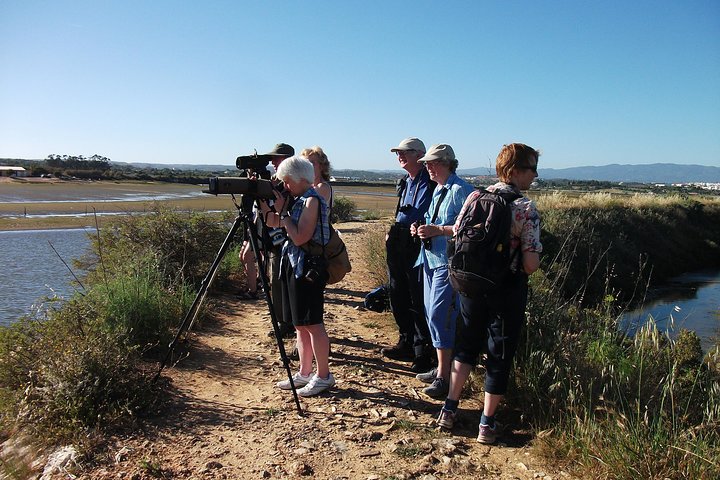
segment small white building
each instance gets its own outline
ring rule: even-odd
[[[21,167],[5,166],[0,166],[0,176],[4,176],[6,177],[10,176],[23,177],[27,176],[27,172],[25,168]]]

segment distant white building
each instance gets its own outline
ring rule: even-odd
[[[21,167],[5,166],[0,166],[0,176],[4,176],[6,177],[10,176],[23,177],[27,176],[27,172],[25,168]]]

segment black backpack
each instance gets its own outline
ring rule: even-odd
[[[453,241],[448,241],[449,277],[450,283],[457,292],[468,297],[476,297],[493,292],[511,276],[510,266],[512,261],[510,254],[510,233],[512,221],[511,203],[522,196],[514,192],[490,192],[481,188],[479,193],[458,219],[458,229]]]
[[[366,296],[364,300],[364,305],[366,309],[377,312],[383,312],[389,309],[389,298],[387,286],[383,285],[374,289],[369,293]]]

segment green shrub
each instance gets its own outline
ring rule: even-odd
[[[363,221],[378,220],[381,218],[381,214],[379,211],[375,210],[366,210],[361,213],[361,217]]]
[[[619,306],[616,293],[607,277],[596,285],[595,302],[589,302],[587,280],[574,281],[575,258],[567,252],[561,251],[544,262],[543,269],[531,277],[532,294],[528,304],[526,329],[516,356],[514,383],[507,399],[510,407],[523,412],[523,418],[537,430],[546,432],[539,444],[551,446],[544,453],[576,466],[579,476],[597,478],[678,478],[675,472],[684,472],[679,478],[713,478],[717,476],[720,457],[717,446],[720,441],[720,374],[703,363],[699,340],[696,335],[684,331],[674,340],[659,332],[652,318],[630,339],[618,329]],[[586,258],[600,258],[604,255],[588,248]],[[577,246],[570,242],[562,246],[577,253]]]
[[[109,226],[104,228],[93,237],[93,250],[98,262],[94,275],[92,281],[104,281],[108,271],[124,271],[124,265],[137,256],[153,256],[158,270],[164,274],[167,285],[179,282],[198,286],[207,273],[229,229],[226,224],[207,214],[194,212],[179,212],[156,202],[148,213],[121,216]]]
[[[332,208],[331,223],[337,223],[351,221],[353,220],[353,211],[357,208],[355,202],[346,197],[338,197],[334,198]]]
[[[106,283],[94,284],[82,302],[91,306],[97,319],[110,329],[118,331],[127,336],[130,342],[144,350],[160,344],[165,346],[194,300],[195,293],[190,286],[182,283],[168,285],[164,284],[164,275],[153,261],[153,257],[136,257],[123,267],[123,271],[113,274]]]
[[[564,278],[558,292],[566,298],[575,296],[587,305],[598,304],[608,292],[621,301],[629,301],[641,295],[649,279],[658,282],[690,270],[720,265],[720,245],[715,239],[720,238],[720,204],[712,203],[704,204],[679,197],[637,196],[624,199],[607,195],[587,195],[574,200],[556,195],[540,197],[538,201],[543,221],[541,237],[544,249],[543,262],[546,273]]]
[[[148,405],[154,396],[143,367],[142,353],[169,342],[196,296],[194,289],[206,274],[228,229],[207,215],[185,214],[159,207],[156,211],[146,215],[121,218],[114,226],[98,232],[95,239],[95,267],[84,283],[88,289],[83,295],[77,294],[68,301],[48,310],[45,317],[24,318],[9,327],[0,328],[0,419],[5,427],[16,424],[24,431],[36,433],[42,442],[63,441],[83,442],[88,433],[131,422],[138,411]],[[237,267],[236,252],[224,258],[221,268],[227,276]]]
[[[121,332],[107,329],[95,318],[93,310],[84,299],[71,300],[44,320],[24,318],[12,326],[0,329],[0,388],[8,401],[3,407],[1,418],[5,428],[12,424],[18,424],[24,432],[33,434],[40,442],[69,441],[80,444],[86,440],[88,432],[131,422],[139,410],[150,404],[153,394],[135,349]]]

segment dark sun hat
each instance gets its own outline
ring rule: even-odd
[[[277,156],[283,156],[290,157],[294,155],[295,151],[293,147],[284,143],[280,143],[275,146],[273,150],[264,155]]]

